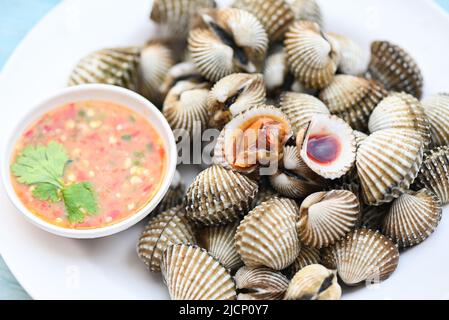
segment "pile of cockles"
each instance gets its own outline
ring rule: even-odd
[[[345,35],[333,33],[323,28],[321,11],[315,0],[235,0],[231,7],[218,8],[213,0],[155,0],[150,16],[158,31],[157,36],[141,47],[110,48],[91,53],[79,62],[70,77],[70,84],[97,82],[118,85],[137,91],[159,106],[173,130],[184,130],[191,134],[213,128],[220,131],[213,152],[213,163],[198,174],[187,189],[178,175],[164,200],[150,217],[137,245],[139,256],[151,272],[161,272],[172,299],[340,299],[343,287],[383,281],[390,277],[397,268],[401,251],[419,244],[432,234],[440,222],[443,205],[449,201],[449,94],[438,94],[422,99],[423,77],[417,64],[407,51],[389,41],[373,41],[370,53]]]

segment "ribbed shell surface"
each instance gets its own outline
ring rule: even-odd
[[[353,129],[365,132],[368,130],[368,124],[369,118],[372,112],[382,99],[388,95],[387,91],[380,84],[375,81],[349,75],[337,75],[327,88],[321,91],[319,97],[328,107],[330,112],[345,120]]]
[[[449,203],[449,147],[447,146],[436,148],[430,151],[426,156],[417,179],[419,185],[431,191],[439,197],[443,205]]]
[[[382,281],[386,279],[396,270],[399,260],[399,253],[397,248],[392,241],[380,233],[367,229],[357,229],[331,247],[324,249],[322,257],[322,261],[325,266],[331,269],[336,269],[341,280],[346,284],[351,286],[359,284],[365,281]]]
[[[162,273],[170,294],[171,300],[236,300],[235,282],[227,270],[214,258],[203,249],[196,246],[180,244],[168,247],[163,256]]]
[[[209,252],[213,256],[220,261],[225,268],[232,270],[237,268],[243,264],[238,253],[237,252],[235,246],[235,233],[239,223],[238,222],[223,226],[211,227],[207,227],[199,230],[197,233],[198,244]]]
[[[253,14],[261,22],[265,29],[271,42],[275,42],[283,39],[285,33],[290,25],[295,19],[294,13],[289,5],[283,0],[236,0],[232,3],[234,7],[245,10]]]
[[[239,269],[234,277],[236,283],[237,291],[246,291],[238,294],[238,300],[279,300],[283,298],[288,286],[289,281],[282,273],[266,268],[251,268],[246,266]]]
[[[440,222],[442,214],[441,202],[436,195],[429,191],[423,189],[415,193],[405,193],[393,202],[391,207],[388,213],[385,217],[382,224],[382,232],[389,237],[401,247],[407,247],[419,244],[429,237],[434,231]]]
[[[259,205],[252,210],[242,221],[237,229],[236,238],[236,248],[242,259],[245,264],[250,267],[260,267],[264,266],[276,270],[281,270],[292,264],[300,251],[300,245],[296,229],[296,223],[299,209],[296,203],[292,200],[281,198],[275,198]]]
[[[421,98],[423,86],[423,77],[420,69],[415,61],[405,50],[398,46],[387,41],[374,41],[371,46],[371,59],[368,70],[369,75],[384,85],[387,90],[392,91],[409,93],[419,99]]]
[[[81,59],[71,72],[68,83],[69,86],[90,83],[100,83],[114,85],[124,87],[135,91],[137,88],[139,63],[141,47],[125,47],[123,48],[109,48],[93,52]]]
[[[181,206],[178,206],[170,209],[150,219],[139,239],[137,251],[140,258],[148,267],[152,272],[159,272],[161,263],[162,255],[165,249],[172,244],[185,243],[189,243],[193,244],[196,242],[193,229],[192,228],[185,217],[185,214]]]
[[[416,177],[422,164],[424,149],[423,139],[420,133],[414,130],[392,129],[378,130],[363,141],[357,150],[356,163],[358,175],[361,183],[363,196],[366,203],[370,205],[378,205],[382,203],[389,202],[398,197],[409,188]]]
[[[280,102],[280,108],[288,118],[294,131],[297,132],[301,129],[306,128],[311,120],[312,116],[316,114],[330,114],[330,112],[326,105],[321,101],[315,97],[311,95],[300,93],[290,92],[286,92],[281,95]]]
[[[340,239],[354,227],[359,218],[360,212],[360,206],[356,195],[349,191],[343,190],[334,190],[327,192],[320,192],[312,194],[303,201],[300,208],[300,216],[298,224],[298,232],[300,240],[304,245],[319,249],[331,245]]]
[[[238,173],[225,169],[218,165],[213,165],[200,173],[194,180],[187,191],[185,201],[186,205],[187,217],[195,222],[206,225],[223,225],[237,220],[251,209],[252,200],[256,197],[258,189],[258,185],[250,179]]]

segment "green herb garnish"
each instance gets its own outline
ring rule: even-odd
[[[126,135],[122,135],[121,138],[122,140],[126,141],[130,141],[132,138],[133,137],[129,134],[124,134]]]
[[[145,155],[146,154],[142,151],[136,151],[132,154],[137,158],[143,158]]]
[[[86,214],[92,215],[97,213],[98,209],[94,190],[89,182],[83,182],[70,184],[66,184],[63,180],[64,172],[66,166],[70,161],[64,146],[51,140],[46,147],[42,145],[25,147],[14,163],[11,167],[12,172],[20,183],[34,186],[32,193],[35,198],[41,200],[48,200],[54,202],[63,201],[67,212],[69,221],[73,223],[82,222]]]

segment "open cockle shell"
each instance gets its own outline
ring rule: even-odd
[[[196,246],[181,244],[169,246],[163,254],[162,267],[162,273],[170,295],[172,300],[236,300],[236,291],[234,281],[227,269],[222,266],[219,262],[203,249]]]
[[[332,80],[337,70],[340,59],[338,48],[334,40],[328,37],[320,28],[318,24],[308,21],[298,21],[293,23],[286,34],[284,43],[286,51],[287,62],[291,71],[297,80],[307,88],[322,89],[328,85]]]
[[[167,27],[171,37],[182,39],[186,37],[189,29],[196,13],[203,8],[214,8],[216,5],[214,0],[154,0],[150,16],[151,20],[159,24]]]
[[[252,210],[242,221],[237,229],[236,238],[236,248],[246,266],[253,267],[260,267],[264,266],[276,270],[281,270],[289,266],[295,259],[300,251],[300,245],[296,229],[296,221],[299,208],[294,201],[284,198],[275,198],[259,205]]]
[[[363,196],[366,203],[370,205],[377,205],[391,201],[399,196],[408,189],[416,177],[423,160],[424,146],[422,135],[418,131],[401,129],[386,129],[377,131],[363,141],[357,151],[357,157],[356,161],[357,171],[361,184]]]
[[[141,79],[140,90],[145,97],[157,105],[161,105],[164,101],[165,95],[160,89],[160,86],[169,70],[175,63],[172,51],[168,45],[161,41],[151,41],[145,45],[140,54],[140,75]]]
[[[291,7],[294,13],[296,20],[304,20],[316,22],[317,24],[322,25],[322,16],[321,9],[316,0],[286,0]]]
[[[209,112],[209,123],[210,127],[221,129],[235,116],[250,107],[260,105],[265,103],[266,93],[262,74],[252,74],[236,73],[225,77],[218,81],[212,88],[209,93],[207,101]]]
[[[308,265],[319,264],[321,263],[321,259],[320,250],[318,249],[302,245],[299,254],[293,263],[286,269],[282,272],[285,274],[290,278],[291,278],[299,271]]]
[[[315,193],[306,198],[302,203],[300,209],[300,216],[298,224],[298,233],[300,241],[305,245],[319,249],[331,245],[340,239],[352,229],[354,228],[359,218],[360,212],[360,207],[358,199],[352,192],[344,190],[331,190],[333,191]]]
[[[280,108],[285,114],[288,118],[295,133],[296,133],[302,129],[307,127],[313,115],[318,114],[330,114],[330,112],[326,105],[321,101],[315,97],[311,95],[300,93],[290,92],[286,92],[281,95],[280,100]]]
[[[224,226],[208,227],[199,229],[196,234],[198,245],[207,250],[212,255],[221,262],[224,267],[228,269],[233,270],[237,268],[243,264],[235,248],[235,234],[239,223],[235,222]]]
[[[429,121],[431,134],[432,145],[435,147],[449,145],[449,94],[445,93],[433,95],[421,101],[425,113]]]
[[[141,47],[124,47],[122,48],[113,48],[103,49],[90,53],[79,61],[72,71],[69,78],[68,85],[71,86],[90,83],[100,83],[114,85],[124,87],[128,89],[136,91],[138,82],[139,64]]]
[[[420,101],[408,94],[404,93],[392,93],[382,100],[373,111],[369,119],[369,131],[372,133],[380,130],[393,128],[400,129],[415,130],[421,134],[426,147],[430,144],[430,125]]]
[[[368,131],[368,122],[372,112],[382,99],[386,97],[388,93],[380,84],[375,81],[359,77],[348,75],[336,75],[328,87],[321,91],[319,97],[329,109],[331,113],[343,119],[354,129],[364,132]]]
[[[211,81],[215,82],[228,75],[237,72],[241,72],[254,73],[261,70],[261,66],[267,50],[268,42],[267,35],[263,27],[257,19],[250,13],[244,10],[229,8],[224,9],[206,10],[199,13],[201,23],[189,32],[188,48],[193,62],[202,75]]]
[[[160,270],[162,255],[165,249],[172,244],[185,243],[193,244],[196,242],[194,232],[192,228],[185,217],[185,212],[181,206],[177,206],[165,211],[149,220],[145,229],[141,235],[137,247],[138,255],[151,271],[155,272],[159,272]]]
[[[419,186],[428,189],[438,196],[443,205],[449,203],[449,149],[448,145],[443,147],[439,147],[432,150],[426,155],[420,170],[420,172],[416,180]]]
[[[186,192],[185,203],[188,218],[197,223],[210,226],[213,225],[221,225],[236,221],[251,209],[252,202],[256,196],[258,189],[258,184],[246,177],[238,173],[223,168],[217,165],[213,165],[200,173],[194,180]]]
[[[344,238],[332,246],[324,249],[322,255],[322,262],[327,268],[336,269],[341,280],[346,284],[352,286],[360,284],[365,281],[374,282],[382,281],[386,279],[395,271],[399,261],[399,251],[392,241],[377,231],[362,228],[353,231]]]
[[[234,277],[236,284],[238,294],[237,297],[238,300],[281,300],[284,296],[289,284],[289,280],[281,273],[267,268],[253,268],[244,266],[238,270]]]
[[[209,91],[209,85],[207,82],[185,81],[180,81],[169,91],[165,99],[162,111],[172,130],[185,130],[191,137],[207,128],[208,118],[208,114],[207,99]]]
[[[314,264],[305,267],[296,273],[290,282],[285,297],[286,300],[340,300],[342,291],[337,279],[336,271],[330,270],[323,266],[318,264]]]
[[[339,47],[340,57],[338,68],[340,72],[344,74],[358,76],[363,74],[367,71],[368,65],[368,56],[360,46],[355,42],[351,39],[345,36],[339,34],[333,33],[328,33],[328,36],[332,38],[336,42]]]
[[[281,41],[290,24],[296,19],[291,8],[285,0],[235,0],[232,5],[237,8],[250,12],[261,22],[265,29],[271,42]]]
[[[314,192],[323,190],[327,183],[325,179],[315,173],[304,163],[296,146],[286,146],[284,149],[284,155],[282,161],[282,165],[275,174],[269,176],[269,180],[271,185],[280,195],[295,199],[298,198],[303,198]]]
[[[390,91],[403,92],[409,93],[419,99],[421,98],[423,86],[423,77],[420,69],[414,60],[405,50],[398,46],[387,41],[374,41],[371,46],[371,59],[369,64],[368,73],[369,76],[383,84],[386,89]]]
[[[353,166],[355,160],[356,146],[356,140],[351,127],[343,120],[335,116],[320,114],[313,115],[305,135],[300,154],[302,158],[308,167],[319,175],[327,179],[336,179],[341,177],[347,173]]]
[[[272,169],[276,169],[279,161],[282,157],[284,145],[291,135],[291,128],[286,116],[278,109],[272,106],[261,105],[249,108],[235,117],[225,126],[217,140],[214,152],[214,163],[218,164],[226,168],[236,171],[248,173],[252,172],[260,166],[267,167],[267,171]]]
[[[419,244],[430,236],[434,231],[440,222],[442,214],[441,202],[436,195],[425,189],[415,192],[409,192],[402,195],[392,203],[390,210],[384,218],[382,225],[382,233],[391,238],[401,248],[408,247]]]

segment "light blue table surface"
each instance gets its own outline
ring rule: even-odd
[[[48,11],[62,0],[0,0],[0,70],[5,63],[8,57],[10,56],[14,49],[26,34]],[[29,297],[14,278],[0,256],[0,300],[9,299],[29,299]],[[449,0],[434,0],[439,4],[449,12]]]

